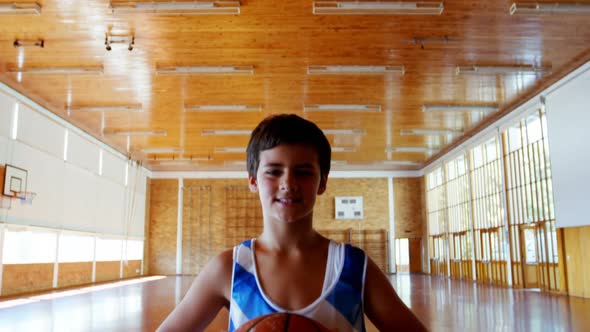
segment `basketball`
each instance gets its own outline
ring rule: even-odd
[[[309,331],[330,332],[330,330],[321,324],[307,317],[290,313],[273,313],[257,317],[247,322],[238,328],[235,332],[245,332],[256,331],[260,332],[283,331]]]

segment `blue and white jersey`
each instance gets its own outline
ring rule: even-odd
[[[365,253],[360,249],[351,245],[338,243],[330,241],[325,277],[321,296],[305,308],[293,311],[286,310],[274,303],[268,298],[260,286],[256,270],[253,248],[254,248],[254,239],[245,241],[234,248],[233,255],[233,269],[229,324],[229,331],[232,332],[249,320],[262,315],[278,312],[290,312],[311,318],[331,329],[341,332],[353,331],[360,332],[365,332],[363,304],[364,283],[367,261]]]

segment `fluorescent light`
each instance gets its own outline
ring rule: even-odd
[[[311,105],[304,105],[304,112],[317,111],[351,111],[372,112],[381,112],[381,105],[374,105],[352,104],[315,104]]]
[[[160,67],[156,69],[156,74],[161,75],[187,75],[210,74],[250,74],[250,75],[254,73],[254,66],[177,66],[175,67]]]
[[[459,130],[444,129],[440,130],[432,129],[408,129],[404,130],[401,130],[400,133],[402,136],[415,135],[430,135],[435,136],[452,135],[456,134],[459,135],[463,134],[463,131]]]
[[[202,157],[196,157],[193,156],[189,157],[156,157],[146,160],[152,163],[166,162],[171,161],[185,162],[200,161],[208,161],[212,160],[212,158],[208,156]]]
[[[385,149],[385,152],[409,153],[432,153],[438,151],[438,149],[431,148],[427,147],[389,147]]]
[[[544,3],[528,2],[518,3],[514,2],[510,7],[509,12],[511,15],[518,14],[587,14],[590,13],[590,3]]]
[[[180,153],[184,153],[184,149],[182,148],[169,147],[167,148],[146,148],[138,150],[139,151],[146,154],[163,154]]]
[[[216,153],[244,153],[246,152],[246,148],[244,147],[222,147],[218,148],[215,148],[214,151]]]
[[[231,161],[226,161],[224,162],[224,166],[240,166],[242,167],[247,165],[247,162],[244,160],[233,160]]]
[[[484,75],[489,74],[541,74],[550,73],[551,69],[548,67],[524,66],[456,66],[456,75],[467,74],[480,74]]]
[[[381,162],[386,165],[403,166],[420,166],[421,164],[421,163],[413,161],[401,160],[389,160]]]
[[[36,2],[14,2],[12,3],[4,3],[0,4],[0,16],[23,15],[41,15],[41,5]]]
[[[326,129],[322,132],[326,135],[363,135],[366,133],[365,130],[361,129]]]
[[[355,152],[358,150],[354,147],[332,147],[331,150],[333,152]]]
[[[383,66],[361,65],[313,65],[308,67],[308,74],[331,74],[329,75],[338,74],[366,74],[370,75],[391,74],[397,74],[404,75],[405,71],[404,66],[389,66],[381,65]]]
[[[496,106],[474,105],[436,105],[423,105],[422,112],[496,112],[499,108]]]
[[[199,163],[195,160],[170,160],[168,161],[155,161],[154,163],[158,165],[165,166],[176,166],[191,165],[195,165]]]
[[[108,106],[81,106],[69,107],[70,111],[91,112],[139,112],[143,111],[140,103],[135,105],[130,105]]]
[[[97,67],[48,67],[44,68],[40,67],[18,68],[8,68],[6,72],[13,73],[36,74],[55,74],[78,75],[92,75],[103,74],[103,69],[102,65]]]
[[[403,15],[438,15],[442,14],[444,7],[442,2],[409,2],[387,1],[314,1],[313,14],[360,14],[364,15],[371,14],[377,14],[382,15],[386,14]]]
[[[224,105],[218,104],[216,105],[195,105],[189,106],[185,105],[185,112],[211,112],[209,111],[215,112],[219,111],[236,112],[261,112],[261,105],[248,105],[230,104]]]
[[[218,130],[214,129],[205,129],[201,131],[201,135],[204,136],[248,136],[251,134],[252,130],[241,130],[235,129],[237,130],[229,129],[222,129]]]
[[[193,1],[179,2],[173,1],[171,2],[111,2],[110,6],[112,10],[113,14],[139,13],[162,14],[240,14],[240,1]]]
[[[130,136],[167,136],[167,131],[165,130],[129,130],[109,129],[105,128],[102,133],[106,135]]]
[[[343,165],[348,165],[348,161],[346,160],[331,160],[331,164],[332,166]]]

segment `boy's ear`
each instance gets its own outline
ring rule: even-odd
[[[318,189],[317,195],[321,195],[326,191],[327,187],[327,175],[325,176],[321,176],[320,183]]]
[[[252,193],[254,193],[258,192],[257,180],[256,177],[249,175],[248,178],[248,184],[250,189]]]

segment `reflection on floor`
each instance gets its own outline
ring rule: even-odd
[[[412,309],[431,331],[590,331],[590,300],[530,291],[508,289],[423,275],[400,274],[390,279],[403,301]],[[22,304],[6,307],[6,301],[0,301],[0,331],[154,331],[161,322],[185,293],[193,277],[183,276],[158,279],[148,279],[144,282],[123,284],[116,287],[107,287],[89,292],[71,292],[66,296],[38,297],[28,296],[19,300]],[[227,311],[223,310],[207,330],[212,332],[225,331],[227,324]],[[368,331],[376,331],[369,323]]]

